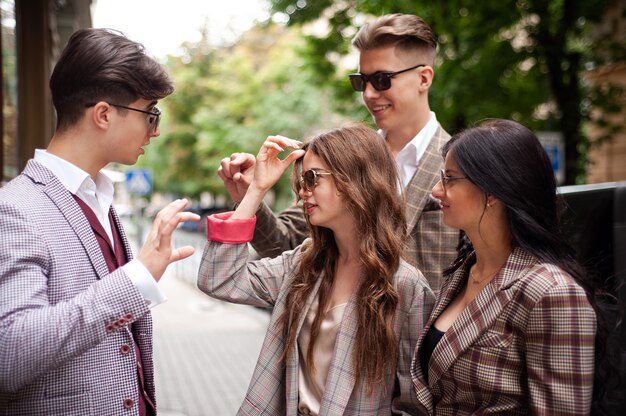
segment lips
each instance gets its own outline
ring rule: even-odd
[[[306,202],[305,204],[304,202],[304,209],[307,214],[310,215],[313,209],[317,207],[317,205],[315,204],[310,203]]]
[[[392,106],[387,104],[388,105],[370,105],[369,108],[370,108],[370,112],[374,115],[380,113],[388,108],[389,108]]]

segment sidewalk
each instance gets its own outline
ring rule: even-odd
[[[173,275],[166,275],[160,283],[169,300],[153,310],[154,328],[155,372],[159,416],[184,416],[235,415],[242,402],[253,371],[269,320],[269,313],[246,306],[229,304],[209,298],[192,285]]]
[[[224,416],[235,415],[242,402],[252,375],[269,321],[269,312],[253,307],[222,302],[211,298],[201,292],[195,285],[196,277],[205,240],[202,235],[186,233],[176,230],[174,237],[174,246],[191,245],[197,248],[194,256],[171,265],[159,284],[169,300],[153,309],[155,377],[158,416]],[[133,253],[139,252],[133,247]]]

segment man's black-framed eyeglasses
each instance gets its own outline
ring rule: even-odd
[[[391,78],[397,75],[417,68],[427,66],[424,64],[420,64],[415,66],[398,71],[392,72],[379,71],[370,75],[359,73],[349,75],[350,81],[354,90],[361,92],[365,90],[367,82],[370,82],[373,88],[379,91],[384,91],[391,88]]]
[[[150,111],[146,110],[139,109],[123,105],[108,102],[106,103],[112,106],[146,114],[148,115],[147,120],[150,127],[151,132],[155,132],[158,128],[160,121],[161,115],[161,111],[155,105]],[[95,105],[97,103],[88,103],[85,107],[90,107]]]
[[[470,179],[466,176],[448,176],[446,175],[444,169],[440,170],[440,180],[442,184],[444,192],[446,190],[446,186],[451,182],[456,181],[454,180]]]
[[[314,188],[318,185],[320,175],[321,176],[332,175],[332,173],[330,172],[317,171],[313,169],[310,169],[304,172],[303,172],[300,178],[299,182],[302,189],[308,192],[312,192]]]

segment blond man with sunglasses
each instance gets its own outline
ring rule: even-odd
[[[408,230],[404,253],[405,259],[421,270],[427,278],[433,290],[438,291],[443,270],[454,260],[460,233],[443,225],[440,204],[430,195],[430,191],[439,179],[439,172],[442,167],[440,149],[450,137],[441,126],[429,106],[428,93],[433,81],[437,39],[430,27],[418,15],[392,14],[380,17],[362,27],[352,42],[359,52],[359,73],[348,76],[353,88],[362,93],[362,98],[394,157],[400,174],[401,186],[405,198]],[[294,205],[277,216],[263,203],[257,213],[257,223],[252,246],[263,256],[275,256],[298,245],[308,234],[302,206]],[[255,156],[238,152],[223,160],[218,172],[235,203],[242,200],[254,173]]]

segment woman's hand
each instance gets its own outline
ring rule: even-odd
[[[280,178],[292,162],[304,155],[305,151],[300,149],[302,142],[282,136],[268,136],[258,153],[254,167],[254,176],[241,202],[230,219],[252,218],[255,214],[264,197],[267,192]],[[278,157],[285,149],[295,149],[288,155],[283,160]]]

